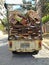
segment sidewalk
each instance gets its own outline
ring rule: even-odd
[[[3,34],[2,30],[1,32],[0,30],[0,40],[1,40],[8,37],[8,34]]]
[[[44,45],[46,49],[47,48],[49,51],[49,33],[47,34],[48,33],[44,34],[42,44],[43,42],[43,47]]]

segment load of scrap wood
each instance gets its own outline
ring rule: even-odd
[[[20,12],[16,11],[11,12],[9,17],[9,21],[13,26],[21,24],[24,26],[31,26],[31,23],[33,25],[37,22],[38,24],[39,20],[39,16],[36,11],[32,10],[30,10],[24,15],[23,16]]]
[[[33,10],[30,10],[25,15],[23,15],[19,12],[18,11],[16,12],[16,11],[14,11],[10,13],[10,16],[9,16],[9,21],[11,25],[11,29],[10,29],[10,35],[12,35],[12,32],[14,36],[15,34],[21,37],[22,36],[23,37],[23,36],[26,37],[26,36],[29,36],[31,34],[32,37],[35,35],[35,36],[38,36],[38,28],[37,27],[34,29],[29,26],[32,26],[32,27],[35,26],[35,24],[39,24],[40,23],[39,16],[36,11]],[[23,27],[25,27],[23,28]],[[22,27],[21,27],[22,26]],[[28,27],[29,27],[29,28]],[[28,30],[29,29],[29,30]]]

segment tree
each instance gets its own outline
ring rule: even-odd
[[[4,5],[4,0],[0,0],[0,20],[3,25],[4,25],[3,17],[4,19],[6,16],[6,11]]]
[[[41,0],[42,12],[42,17],[48,14],[49,10],[49,0]]]
[[[43,25],[44,24],[48,21],[49,21],[49,15],[45,16],[42,18]]]
[[[37,0],[23,0],[24,5],[25,4],[30,4],[28,6],[24,6],[29,10],[31,9],[36,10],[35,7],[35,3],[34,2]],[[32,2],[33,2],[34,3],[32,3]]]
[[[43,28],[45,34],[46,31],[46,26],[45,22],[46,24],[49,20],[49,0],[41,0],[42,2],[41,1],[42,5],[42,16]]]

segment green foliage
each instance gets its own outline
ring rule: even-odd
[[[7,24],[7,18],[5,18],[1,21],[3,21],[2,23],[6,28]]]
[[[44,24],[49,21],[49,15],[45,16],[42,18],[43,25]]]
[[[0,30],[2,30],[3,32],[4,28],[4,27],[1,23],[0,26]]]
[[[43,16],[42,20],[43,24],[47,23],[49,20],[49,0],[43,0],[42,12],[43,13],[42,17]]]
[[[49,3],[46,2],[46,4],[45,2],[42,8],[43,16],[47,15],[48,13],[49,15]]]
[[[48,14],[49,14],[49,3],[46,3],[45,6],[45,13]]]
[[[3,31],[5,27],[7,30],[8,25],[7,18],[5,18],[2,20],[0,19],[2,24],[0,24],[0,30],[2,30]]]

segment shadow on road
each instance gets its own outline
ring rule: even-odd
[[[26,54],[20,53],[22,54],[17,54],[12,56],[12,60],[15,64],[16,65],[17,62],[17,65],[49,65],[49,58],[48,57],[46,58],[39,58],[41,57],[37,58],[33,56],[31,55],[33,54],[28,54],[30,53]]]
[[[12,55],[13,58],[19,58],[17,57],[22,58],[27,58],[31,57],[35,58],[36,57],[32,56],[32,53],[26,53],[20,52],[22,53],[17,53]]]

